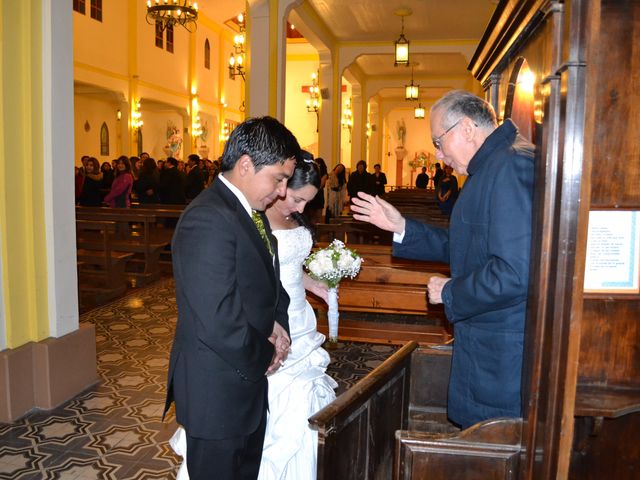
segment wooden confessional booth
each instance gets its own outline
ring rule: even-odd
[[[525,412],[524,419],[493,419],[459,432],[446,422],[446,390],[450,357],[446,350],[422,348],[411,342],[345,394],[309,420],[319,432],[318,478],[322,480],[371,479],[631,479],[640,479],[640,296],[639,283],[640,215],[640,0],[501,0],[469,67],[501,118],[510,117],[537,146],[537,162],[533,254],[523,385]]]

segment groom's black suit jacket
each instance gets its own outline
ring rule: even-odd
[[[237,198],[221,180],[217,180],[187,207],[178,222],[172,243],[173,273],[175,278],[178,319],[170,360],[165,411],[175,401],[177,422],[184,426],[190,436],[206,439],[219,439],[247,435],[256,430],[267,406],[267,380],[265,373],[272,359],[274,347],[268,340],[276,320],[289,332],[287,312],[289,298],[279,280],[278,258],[272,259],[252,220]],[[276,252],[275,241],[265,216],[262,216]]]

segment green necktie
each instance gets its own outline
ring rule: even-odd
[[[267,247],[270,254],[272,256],[274,255],[271,243],[268,238],[266,230],[262,217],[258,211],[252,209],[252,219],[262,239]]]

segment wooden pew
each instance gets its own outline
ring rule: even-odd
[[[474,478],[517,479],[521,444],[522,420],[518,418],[504,419],[498,418],[479,423],[462,431],[448,421],[446,416],[447,390],[451,360],[451,351],[444,349],[423,348],[412,351],[411,376],[408,409],[408,428],[395,431],[395,452],[393,480],[418,479],[448,480],[454,478]]]
[[[411,352],[417,348],[415,341],[406,345],[346,392],[310,418],[309,423],[312,428],[318,431],[318,449],[317,480],[348,479],[352,480],[381,478],[391,478],[394,452],[394,431],[408,425],[408,418],[407,414],[411,357]]]
[[[447,387],[450,369],[451,355],[447,348],[419,348],[415,342],[410,342],[332,403],[309,418],[310,426],[318,431],[318,457],[317,480],[334,479],[366,480],[371,479],[424,479],[481,478],[510,479],[517,478],[522,423],[521,419],[495,419],[480,423],[462,431],[446,420]]]
[[[117,209],[98,207],[76,207],[76,220],[93,220],[110,221],[116,223],[116,231],[111,243],[113,248],[122,252],[128,252],[134,254],[134,258],[129,261],[127,267],[127,273],[130,277],[132,282],[138,285],[144,284],[159,278],[160,272],[159,258],[161,253],[170,243],[173,231],[157,225],[157,217],[155,212],[130,209]],[[88,239],[82,244],[86,246],[90,240]]]
[[[133,206],[136,212],[142,212],[151,214],[156,216],[157,220],[156,228],[163,228],[171,232],[166,235],[172,236],[178,220],[187,205],[155,204],[146,204],[142,206],[138,205]],[[168,244],[160,253],[159,264],[161,272],[165,274],[172,274],[172,269],[171,248]]]
[[[133,253],[117,251],[113,248],[112,241],[116,228],[116,222],[108,221],[97,221],[80,220],[76,221],[79,288],[80,294],[93,295],[98,303],[116,298],[124,293],[127,287],[125,272],[126,263],[132,258]]]

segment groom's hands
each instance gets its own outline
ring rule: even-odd
[[[290,348],[291,341],[286,331],[278,322],[274,322],[274,326],[272,334],[268,339],[275,347],[274,351],[274,355],[271,363],[267,370],[266,375],[270,375],[276,372],[280,366],[281,366],[288,355]]]

